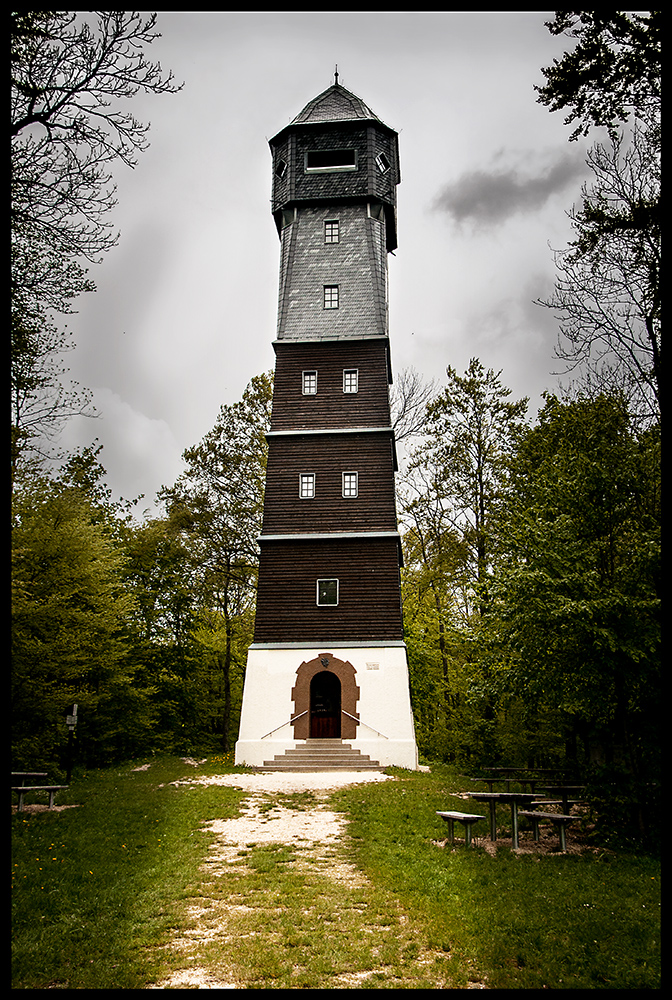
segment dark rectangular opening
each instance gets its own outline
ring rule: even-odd
[[[307,171],[314,171],[321,170],[325,171],[334,170],[355,170],[357,165],[355,149],[335,149],[333,150],[317,150],[307,151],[305,155],[305,166]]]

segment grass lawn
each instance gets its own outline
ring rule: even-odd
[[[447,834],[435,810],[466,807],[454,794],[465,784],[451,769],[438,765],[431,773],[395,771],[396,781],[351,786],[331,794],[329,806],[349,818],[348,837],[324,849],[303,844],[247,844],[236,851],[235,863],[214,867],[206,862],[214,838],[202,824],[238,815],[243,793],[232,787],[170,784],[183,777],[232,771],[223,758],[212,757],[197,769],[178,758],[135,763],[74,777],[69,790],[58,796],[57,805],[76,804],[77,808],[12,815],[13,989],[146,989],[188,964],[211,970],[239,988],[459,988],[660,989],[660,866],[656,858],[595,848],[580,854],[518,854],[503,847],[491,854],[480,839],[472,848],[436,846]],[[295,811],[313,807],[317,800],[309,794],[282,797],[282,805]],[[270,810],[281,797],[268,795],[264,807]]]

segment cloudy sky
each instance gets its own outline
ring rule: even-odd
[[[72,377],[93,391],[99,418],[73,420],[61,439],[66,448],[99,440],[113,494],[130,499],[144,493],[143,507],[151,507],[159,487],[172,484],[182,469],[181,453],[211,430],[221,405],[236,402],[252,376],[273,367],[280,243],[270,213],[271,166],[268,140],[332,83],[336,63],[341,84],[362,98],[381,119],[399,132],[402,179],[398,192],[399,249],[389,258],[390,330],[394,371],[412,366],[427,379],[443,380],[447,364],[463,372],[472,356],[498,372],[517,398],[529,395],[534,415],[542,390],[554,387],[556,325],[551,313],[533,302],[550,293],[555,275],[551,247],[562,247],[570,235],[566,216],[587,177],[584,146],[568,142],[569,129],[535,99],[534,85],[543,83],[542,68],[561,56],[569,40],[552,37],[544,25],[553,12],[158,12],[161,36],[148,53],[185,84],[179,95],[139,96],[133,104],[137,118],[151,122],[150,147],[133,171],[117,168],[119,245],[91,272],[99,291],[80,300],[79,312],[68,323],[78,346],[69,359]]]

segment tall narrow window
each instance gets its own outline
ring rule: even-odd
[[[342,494],[344,498],[349,497],[358,497],[358,472],[346,472],[342,474]]]
[[[302,371],[302,393],[305,395],[312,395],[317,393],[317,371]]]
[[[317,602],[318,606],[337,606],[339,602],[339,583],[338,579],[317,579]]]
[[[315,497],[315,473],[305,473],[299,475],[299,496],[302,498],[307,498],[311,499]]]
[[[324,224],[325,243],[339,243],[339,220],[327,220]]]
[[[324,309],[335,309],[339,308],[339,285],[324,285]]]
[[[358,369],[347,369],[343,371],[343,393],[358,393]]]

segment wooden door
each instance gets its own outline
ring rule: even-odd
[[[312,678],[310,688],[310,738],[341,738],[341,685],[337,676],[329,671],[325,670],[318,673]]]

